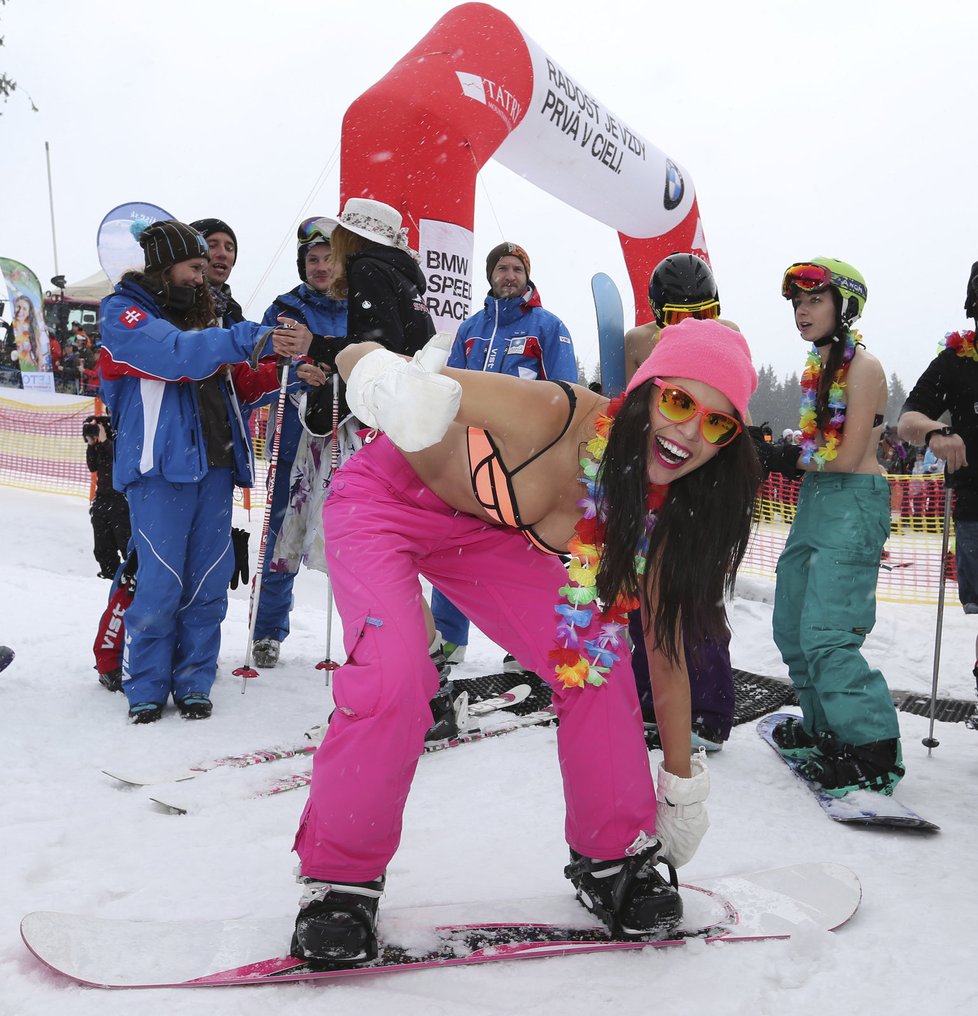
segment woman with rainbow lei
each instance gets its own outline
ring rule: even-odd
[[[875,595],[880,555],[889,532],[889,490],[876,459],[888,392],[881,363],[867,351],[852,326],[861,314],[868,293],[864,278],[853,266],[834,259],[818,258],[789,266],[783,278],[782,295],[792,303],[796,325],[803,339],[812,344],[802,379],[801,443],[793,449],[797,469],[804,471],[797,513],[777,567],[773,633],[798,695],[803,716],[784,721],[774,729],[774,738],[784,755],[805,759],[802,774],[836,797],[860,788],[890,794],[904,773],[896,712],[882,674],[865,661],[859,650],[876,622]]]
[[[410,361],[370,342],[350,346],[336,357],[353,413],[369,426],[384,430],[343,466],[332,483],[324,508],[328,568],[343,625],[347,661],[335,674],[333,716],[315,760],[310,796],[295,840],[304,889],[291,950],[296,957],[337,966],[365,962],[375,953],[377,909],[389,863],[399,843],[402,813],[431,716],[428,706],[439,678],[426,653],[430,640],[421,609],[421,574],[444,591],[493,640],[545,677],[553,687],[571,863],[565,870],[582,902],[618,937],[649,937],[669,933],[683,914],[674,874],[664,879],[655,864],[677,867],[690,859],[705,832],[708,777],[703,759],[691,756],[689,687],[680,631],[719,633],[726,627],[723,599],[746,547],[760,469],[742,422],[757,381],[745,338],[715,321],[690,320],[674,326],[614,403],[580,386],[445,368],[450,336],[438,335]],[[627,641],[626,611],[637,601],[644,611],[664,757],[653,784]],[[571,554],[569,571],[556,555]]]

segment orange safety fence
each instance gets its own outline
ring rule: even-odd
[[[92,485],[81,434],[83,418],[97,412],[95,399],[48,393],[23,393],[11,389],[9,396],[0,395],[0,484],[26,490],[90,498]],[[879,600],[902,603],[937,603],[941,574],[949,584],[955,582],[953,521],[951,526],[949,559],[942,562],[944,487],[942,474],[931,475],[887,476],[891,493],[891,532],[881,559],[877,593]],[[763,484],[755,505],[756,524],[740,573],[774,579],[777,562],[786,540],[796,508],[800,483],[773,473]],[[250,491],[236,490],[236,505],[246,511],[256,508],[264,510],[267,469],[264,454],[268,411],[266,407],[252,415],[251,426],[255,445],[257,472],[256,486]],[[956,597],[956,588],[948,588],[947,596]]]
[[[890,534],[881,557],[877,596],[879,600],[898,603],[938,603],[940,576],[953,585],[947,589],[946,596],[956,598],[956,572],[954,560],[954,528],[951,520],[948,560],[941,560],[945,495],[943,474],[890,475],[886,477],[890,487]],[[764,481],[755,504],[755,529],[739,573],[775,579],[775,569],[794,517],[801,483],[773,473]]]
[[[89,499],[94,496],[93,477],[86,465],[86,444],[81,435],[84,418],[104,411],[96,399],[53,393],[24,393],[11,389],[0,389],[0,485],[36,492],[61,494]],[[235,505],[245,510],[264,506],[267,465],[264,461],[264,429],[268,410],[264,408],[252,414],[251,427],[255,442],[257,475],[255,488],[250,491],[235,490]]]

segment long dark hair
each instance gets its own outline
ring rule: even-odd
[[[651,442],[650,400],[655,388],[651,379],[630,393],[615,418],[602,461],[600,475],[607,522],[601,567],[596,588],[603,603],[611,603],[620,595],[641,597],[656,645],[675,663],[680,659],[680,624],[688,642],[697,644],[706,636],[721,640],[727,633],[724,593],[731,590],[750,535],[753,503],[761,478],[760,465],[752,443],[745,430],[706,463],[672,483],[651,535],[644,576],[638,575],[635,552],[645,530],[647,473]],[[658,603],[653,613],[649,588],[654,584]]]
[[[194,301],[190,308],[175,307],[170,301],[170,283],[165,277],[165,269],[147,271],[130,271],[123,274],[121,282],[131,281],[143,288],[152,295],[165,319],[183,330],[195,330],[216,326],[217,316],[209,286],[205,283],[195,288]]]

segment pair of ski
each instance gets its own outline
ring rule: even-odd
[[[337,981],[366,976],[582,953],[674,947],[692,941],[727,943],[787,938],[814,929],[835,930],[850,919],[859,906],[862,891],[857,876],[845,866],[831,863],[808,863],[712,879],[681,887],[685,914],[681,927],[666,940],[615,940],[593,923],[569,893],[557,897],[437,907],[380,909],[380,953],[374,961],[353,968],[319,970],[279,952],[291,939],[293,916],[280,915],[270,919],[151,922],[101,919],[46,911],[29,914],[21,921],[22,938],[32,953],[49,967],[81,983],[105,988],[198,987],[269,984],[305,980]],[[553,923],[529,921],[526,914],[553,914]],[[478,906],[480,921],[473,924],[466,913]]]
[[[302,758],[315,752],[325,733],[325,725],[308,730],[301,744],[274,746],[249,752],[212,759],[190,767],[138,771],[112,768],[103,770],[104,774],[127,785],[146,787],[187,782],[222,769],[246,769],[257,765],[295,758]],[[425,753],[430,754],[474,742],[504,735],[532,726],[551,724],[556,719],[552,709],[545,709],[518,716],[508,716],[504,724],[487,727],[468,727],[452,738],[425,745]],[[471,703],[462,703],[463,723],[476,719],[481,721],[494,714],[522,703],[531,693],[530,685],[522,684],[490,698]],[[311,780],[311,769],[279,778],[247,794],[249,799],[260,799],[307,787]],[[175,813],[186,813],[195,809],[192,793],[181,795],[178,787],[166,792],[162,791],[150,799]]]

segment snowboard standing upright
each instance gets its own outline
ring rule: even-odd
[[[605,273],[597,273],[592,278],[592,293],[595,306],[600,354],[600,367],[602,394],[609,398],[613,398],[625,390],[625,383],[624,322],[622,300],[614,281]]]

